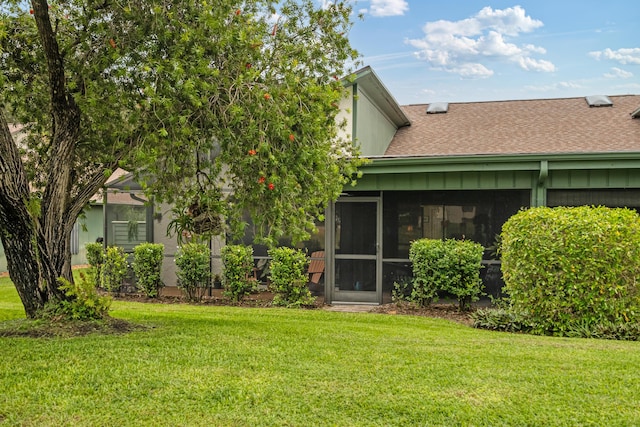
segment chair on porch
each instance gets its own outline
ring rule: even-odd
[[[308,268],[309,280],[309,287],[312,292],[316,293],[322,290],[320,285],[325,268],[324,251],[317,251],[312,253],[311,252],[311,256],[310,263]]]

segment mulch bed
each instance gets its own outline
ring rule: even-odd
[[[471,317],[473,311],[463,312],[459,311],[456,304],[433,304],[427,307],[420,307],[405,303],[391,303],[374,307],[370,312],[392,315],[409,315],[420,316],[444,319],[460,323],[469,326],[473,324]]]

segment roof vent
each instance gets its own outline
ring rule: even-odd
[[[613,106],[613,103],[608,96],[602,95],[595,95],[591,96],[587,96],[585,97],[586,101],[590,107],[598,107]]]
[[[450,105],[446,102],[436,102],[428,105],[427,112],[426,110],[427,114],[431,114],[446,113],[448,110],[448,105]]]
[[[637,109],[633,112],[631,113],[631,117],[635,119],[635,118],[639,118],[640,116],[640,108]]]

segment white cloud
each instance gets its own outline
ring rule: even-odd
[[[530,44],[520,45],[513,43],[512,39],[543,26],[543,22],[530,18],[522,7],[517,6],[496,11],[490,7],[485,7],[472,17],[458,21],[450,21],[442,20],[426,23],[423,28],[425,36],[419,39],[407,39],[406,43],[418,49],[415,56],[428,62],[432,67],[454,73],[464,77],[490,77],[494,72],[481,62],[487,60],[496,60],[514,63],[524,70],[531,71],[551,72],[556,70],[554,64],[548,61],[533,58],[532,55],[547,53],[544,48]]]
[[[452,72],[466,78],[487,78],[493,75],[494,73],[492,70],[488,69],[483,65],[479,63],[466,63],[451,69]]]
[[[632,72],[626,71],[616,67],[612,67],[610,73],[606,73],[605,72],[604,77],[613,79],[620,78],[625,79],[633,77],[634,75]]]
[[[595,51],[589,52],[589,55],[597,60],[606,59],[616,61],[623,65],[630,64],[640,64],[640,48],[622,48],[617,50],[613,50],[609,48],[602,51]]]
[[[406,0],[370,0],[370,7],[367,9],[361,9],[360,12],[363,13],[368,13],[374,16],[379,17],[398,16],[403,15],[409,10],[409,6]]]
[[[532,91],[544,92],[548,92],[555,91],[561,89],[582,89],[584,86],[574,82],[562,81],[564,82],[559,82],[551,84],[545,85],[537,85],[539,86],[529,85],[525,86],[525,89]]]

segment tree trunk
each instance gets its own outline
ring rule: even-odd
[[[72,282],[70,244],[70,234],[75,221],[81,210],[91,197],[90,190],[104,182],[104,178],[93,180],[86,191],[78,191],[82,196],[72,200],[74,156],[74,151],[80,136],[80,111],[72,96],[67,90],[63,59],[48,14],[47,0],[32,0],[34,16],[44,51],[50,86],[52,125],[50,148],[47,165],[48,177],[40,201],[31,192],[19,150],[10,133],[4,113],[0,107],[0,235],[5,251],[10,276],[18,291],[28,317],[35,317],[50,298],[64,299],[68,297],[60,290],[57,280],[60,276]]]
[[[0,237],[6,254],[9,273],[15,285],[23,304],[28,317],[34,317],[43,306],[47,299],[47,295],[43,288],[38,263],[38,255],[35,222],[27,207],[30,199],[30,195],[28,183],[18,149],[14,142],[10,132],[2,109],[0,109]]]

